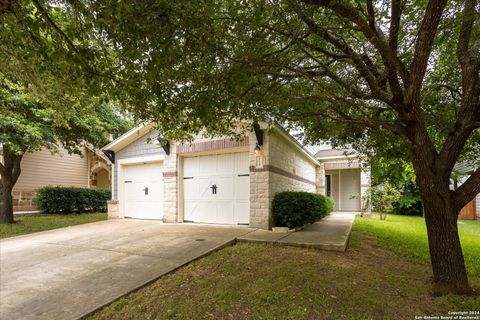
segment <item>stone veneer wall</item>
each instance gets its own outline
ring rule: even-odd
[[[178,216],[177,217],[179,200],[178,197],[178,185],[179,175],[177,153],[176,149],[172,143],[170,150],[170,155],[166,155],[163,165],[164,191],[164,219],[163,217],[164,222],[177,222]]]
[[[262,151],[260,155],[255,155],[256,137],[252,132],[249,136],[250,143],[249,147],[250,169],[250,227],[268,229],[271,225],[271,220],[270,216],[271,204],[269,201],[269,172],[265,169],[268,164],[269,154],[268,146],[270,138],[266,132],[264,135],[264,140],[261,149]]]
[[[27,191],[21,190],[23,191],[14,191],[12,192],[13,202],[13,210],[16,211],[27,211],[38,210],[34,202],[36,195],[36,191]]]
[[[265,133],[261,157],[257,156],[254,151],[255,143],[250,143],[250,158],[251,162],[250,173],[250,226],[258,228],[271,229],[273,221],[272,222],[271,204],[275,194],[284,191],[301,191],[316,192],[317,170],[315,164],[300,150],[280,132],[275,129]],[[251,140],[255,142],[256,138],[252,134]],[[259,166],[257,161],[259,160],[264,163]]]

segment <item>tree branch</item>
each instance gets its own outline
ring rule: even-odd
[[[464,8],[462,15],[462,19],[460,32],[459,39],[457,46],[457,55],[463,71],[464,73],[466,70],[466,61],[468,57],[469,53],[469,45],[476,13],[475,6],[477,2],[476,0],[466,0]]]
[[[431,52],[434,40],[442,14],[447,3],[447,0],[430,0],[427,5],[426,11],[419,29],[418,36],[415,45],[414,56],[409,69],[409,75],[408,80],[406,83],[406,103],[410,108],[414,107],[418,108],[420,103],[420,93],[428,62]]]
[[[344,1],[318,0],[303,0],[304,3],[328,8],[333,11],[339,16],[355,24],[367,39],[378,51],[382,57],[383,60],[394,66],[399,72],[405,83],[408,77],[408,71],[403,63],[387,44],[382,32],[374,25],[372,30],[370,23],[361,18],[354,8]]]
[[[290,2],[293,9],[311,30],[315,34],[321,38],[335,46],[335,47],[349,56],[355,64],[356,68],[368,84],[372,93],[374,93],[378,99],[386,103],[392,102],[390,94],[381,89],[378,83],[378,80],[361,58],[344,40],[337,37],[316,23],[309,17],[294,3]]]
[[[474,198],[480,191],[480,168],[477,168],[472,174],[460,187],[452,192],[454,204],[457,210],[460,210]]]
[[[49,25],[64,39],[70,49],[78,54],[78,50],[71,40],[63,31],[51,18],[47,11],[42,6],[39,2],[38,0],[33,0],[33,3],[35,6],[39,11]]]

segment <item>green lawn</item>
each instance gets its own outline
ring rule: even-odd
[[[3,238],[32,233],[42,231],[92,222],[99,221],[107,219],[107,213],[83,213],[81,214],[70,214],[66,215],[52,214],[46,214],[24,215],[15,216],[16,223],[12,224],[0,224],[0,238]]]
[[[415,217],[396,215],[388,215],[387,220],[383,221],[373,218],[357,218],[354,225],[353,230],[365,233],[374,236],[380,245],[396,253],[414,258],[424,262],[430,262],[426,229],[425,222],[423,217]],[[480,221],[459,221],[459,232],[466,265],[469,275],[474,281],[480,285]]]
[[[436,298],[431,295],[431,271],[426,254],[426,242],[421,218],[389,216],[387,222],[357,217],[347,252],[343,253],[301,248],[275,246],[264,244],[239,244],[223,249],[167,275],[139,290],[119,299],[90,316],[89,320],[126,319],[413,319],[417,316],[434,315],[447,315],[448,311],[480,310],[480,296],[445,296]],[[479,247],[478,223],[462,223],[462,238],[464,243],[469,243],[466,250],[470,258],[480,260],[476,246]],[[469,259],[469,272],[475,274],[476,270]]]

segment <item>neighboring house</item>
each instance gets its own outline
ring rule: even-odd
[[[31,153],[26,153],[21,162],[21,174],[13,190],[14,211],[27,211],[36,210],[34,203],[35,196],[38,189],[44,186],[64,186],[87,187],[110,188],[111,184],[110,171],[110,166],[104,155],[90,147],[87,146],[82,148],[82,156],[75,154],[70,154],[64,149],[60,148],[58,153],[53,154],[47,149]],[[1,150],[0,148],[0,162],[1,160]]]
[[[459,215],[459,219],[464,220],[471,220],[480,219],[480,192],[475,198],[462,209]],[[465,163],[457,163],[454,168],[454,172],[458,175],[458,178],[452,182],[451,188],[455,188],[458,187],[466,181],[474,170],[475,169]]]
[[[103,148],[113,164],[112,200],[109,204],[109,216],[121,218],[157,219],[167,222],[193,222],[227,224],[242,224],[265,229],[272,228],[271,202],[276,193],[289,190],[325,193],[325,165],[302,147],[292,136],[279,126],[269,127],[265,125],[259,126],[239,140],[233,140],[227,137],[206,138],[200,135],[190,143],[180,143],[163,141],[151,123],[136,127]],[[348,189],[355,193],[361,191],[362,186],[360,181],[361,173],[357,166],[344,164],[345,157],[337,157],[333,163],[329,161],[327,167],[337,163],[343,174],[340,179],[343,196],[338,199],[344,203],[338,206],[339,210],[359,211],[361,201],[347,199]]]
[[[339,211],[361,211],[362,206],[359,197],[352,197],[352,195],[357,195],[365,193],[370,186],[370,168],[364,167],[358,157],[352,149],[333,149],[327,145],[323,149],[316,152],[315,156],[324,168],[325,174],[325,194],[331,197],[334,201],[335,205],[334,210]]]

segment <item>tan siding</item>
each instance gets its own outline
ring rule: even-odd
[[[76,155],[70,155],[67,151],[62,149],[59,154],[52,155],[50,151],[44,150],[33,153],[27,153],[22,160],[21,166],[22,170],[21,174],[14,188],[14,191],[32,191],[47,185],[73,186],[88,187],[88,171],[87,158]]]

